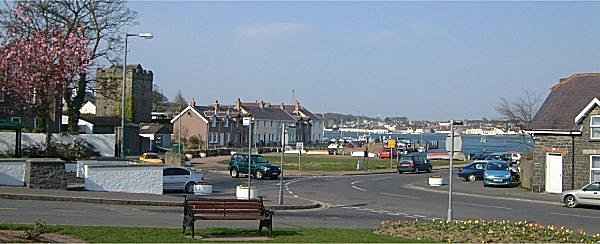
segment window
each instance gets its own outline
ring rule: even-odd
[[[217,128],[217,117],[215,116],[213,116],[212,119],[211,123],[212,121],[211,127],[215,128],[216,126]]]
[[[600,139],[600,116],[591,116],[590,125],[590,138],[593,139]]]
[[[594,183],[589,185],[584,188],[584,191],[600,191],[600,183]]]
[[[590,182],[600,182],[600,155],[593,155],[589,157],[591,158],[590,168]]]
[[[229,119],[227,116],[224,120],[224,127],[227,128],[229,127]]]
[[[273,121],[270,121],[270,126],[273,127]]]

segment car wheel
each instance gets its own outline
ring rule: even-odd
[[[474,175],[470,175],[469,177],[468,175],[468,180],[469,182],[473,182],[476,181],[476,176]]]
[[[262,172],[258,171],[255,173],[255,175],[256,179],[260,179],[259,180],[263,179],[264,176]]]
[[[236,168],[234,168],[230,170],[230,174],[232,178],[237,178],[239,177],[239,173]]]
[[[570,208],[573,208],[577,206],[578,204],[576,198],[572,195],[567,195],[565,198],[565,205]]]
[[[189,182],[185,185],[184,189],[185,193],[190,194],[192,194],[194,190],[195,183],[193,182]]]

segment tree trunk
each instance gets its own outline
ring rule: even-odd
[[[81,114],[80,115],[80,110],[84,103],[85,99],[87,84],[87,73],[80,73],[79,77],[75,91],[76,93],[74,97],[72,96],[73,92],[71,89],[65,89],[71,91],[67,91],[64,93],[68,93],[69,96],[65,96],[65,100],[67,101],[69,121],[68,129],[71,134],[78,134],[79,132],[78,122],[80,118]]]

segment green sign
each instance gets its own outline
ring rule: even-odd
[[[8,119],[0,119],[0,129],[8,129],[12,130],[21,129],[23,128],[21,121],[21,118],[15,117],[14,118]]]

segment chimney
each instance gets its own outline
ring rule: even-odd
[[[261,99],[259,103],[259,107],[262,109],[266,108],[265,107],[265,102]]]
[[[192,98],[192,101],[191,106],[196,107],[196,103],[195,98]]]
[[[280,106],[281,111],[282,110],[285,110],[285,106],[283,102],[282,102]]]
[[[219,110],[219,104],[218,100],[215,100],[214,109],[216,114]]]
[[[296,99],[295,106],[295,111],[300,111],[301,107],[300,102],[297,100]]]

